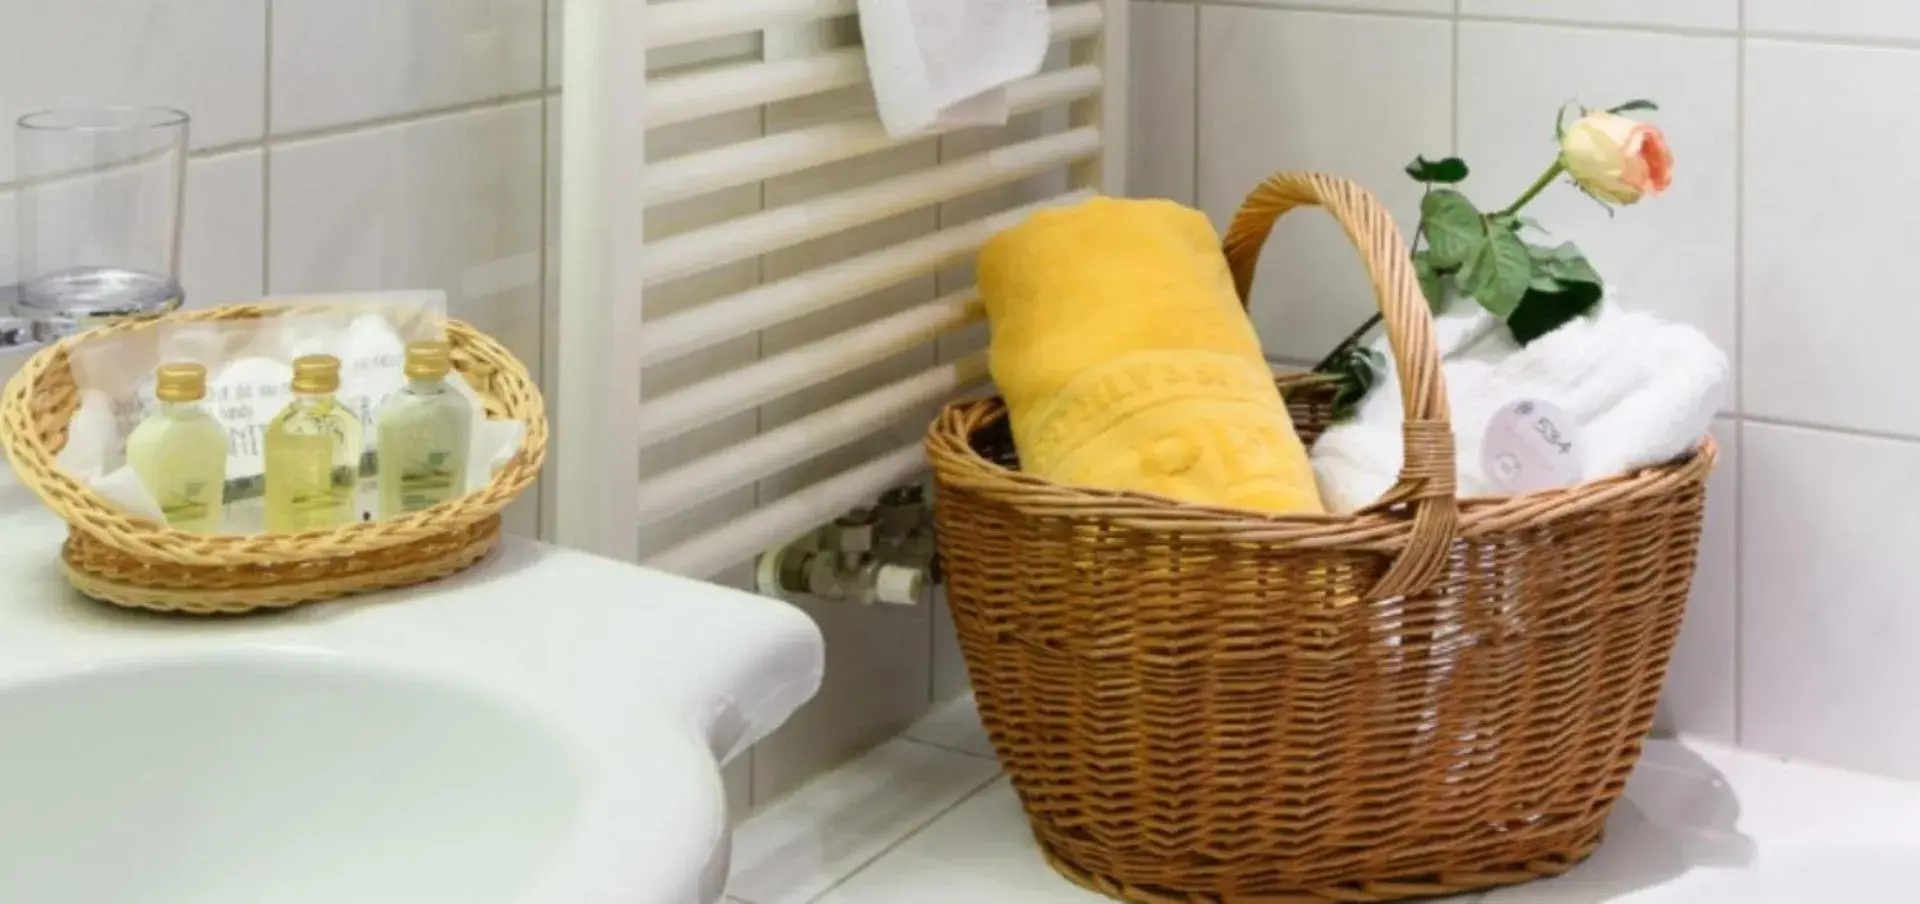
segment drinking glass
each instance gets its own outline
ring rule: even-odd
[[[46,110],[21,117],[16,126],[17,249],[20,274],[16,312],[26,316],[82,324],[93,318],[146,314],[178,308],[184,298],[178,279],[189,121],[186,113],[166,108],[100,107]]]

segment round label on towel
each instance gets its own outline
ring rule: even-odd
[[[1558,406],[1543,400],[1522,400],[1503,407],[1489,421],[1482,447],[1482,470],[1496,487],[1507,494],[1521,494],[1578,483],[1583,470],[1578,425]]]

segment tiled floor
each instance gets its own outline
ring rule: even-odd
[[[737,904],[981,904],[1037,904],[1105,901],[1062,880],[1039,858],[1012,787],[1001,773],[969,697],[939,709],[900,737],[754,817],[737,831],[729,897]]]
[[[1098,904],[1109,900],[1069,884],[1044,863],[1032,839],[1014,789],[999,768],[969,697],[939,709],[900,737],[749,820],[736,834],[730,898],[738,904]]]
[[[1042,862],[1031,839],[1015,793],[999,768],[969,697],[939,709],[903,735],[751,819],[736,834],[729,897],[738,904],[936,904],[1034,904],[1106,901],[1067,883]]]
[[[1487,904],[1804,904],[1829,901],[1862,904],[1913,902],[1912,865],[1920,862],[1920,787],[1737,751],[1703,742],[1652,741],[1609,825],[1608,840],[1594,859],[1563,878],[1451,901]],[[998,767],[968,699],[939,710],[907,733],[752,819],[738,830],[730,895],[735,904],[1099,904],[1103,899],[1068,884],[1042,862],[1028,832],[1016,795]]]

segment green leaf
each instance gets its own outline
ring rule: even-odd
[[[1528,245],[1529,254],[1536,260],[1553,261],[1571,261],[1584,259],[1584,255],[1573,243],[1570,242],[1551,247],[1534,245]]]
[[[1546,235],[1547,231],[1535,219],[1504,213],[1499,213],[1489,216],[1488,221],[1493,226],[1511,232],[1517,233],[1523,229],[1531,229]]]
[[[1526,245],[1510,232],[1498,231],[1490,236],[1481,252],[1461,273],[1461,284],[1464,291],[1495,316],[1506,318],[1514,312],[1527,292],[1534,272],[1534,262]]]
[[[1419,155],[1415,160],[1406,167],[1406,171],[1414,180],[1425,183],[1456,184],[1465,180],[1470,172],[1466,163],[1458,157],[1449,157],[1436,161],[1430,161]]]
[[[1412,261],[1422,292],[1428,303],[1430,310],[1437,314],[1443,309],[1445,302],[1444,285],[1442,276],[1433,265],[1428,252],[1424,251],[1412,255]]]
[[[1658,105],[1651,100],[1643,99],[1634,99],[1608,109],[1608,112],[1616,114],[1644,110],[1659,110]]]
[[[1369,348],[1356,345],[1335,356],[1321,371],[1333,376],[1337,388],[1333,402],[1333,411],[1336,421],[1350,417],[1378,380],[1378,374],[1385,370],[1385,359],[1381,354]]]
[[[1528,252],[1534,263],[1534,272],[1537,277],[1546,277],[1560,283],[1579,283],[1600,286],[1604,281],[1578,247],[1571,243],[1564,243],[1555,247],[1528,246]]]
[[[1569,259],[1557,259],[1542,264],[1542,271],[1561,283],[1581,283],[1595,285],[1603,285],[1603,279],[1584,257]]]
[[[1602,290],[1598,284],[1576,283],[1567,285],[1560,292],[1528,291],[1519,305],[1507,319],[1507,325],[1515,340],[1523,346],[1576,318],[1591,312],[1601,300]]]
[[[1429,244],[1432,262],[1437,269],[1448,270],[1459,267],[1478,254],[1487,242],[1487,221],[1465,196],[1451,190],[1438,190],[1428,194],[1422,201],[1422,230]]]
[[[1541,270],[1537,261],[1529,282],[1529,290],[1552,293],[1562,291],[1565,286],[1559,280]]]

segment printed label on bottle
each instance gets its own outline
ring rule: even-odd
[[[414,512],[437,505],[453,495],[456,477],[454,471],[448,466],[451,455],[446,452],[427,453],[424,460],[414,462],[403,468],[400,475],[400,507],[403,512]]]
[[[357,492],[357,468],[344,464],[335,465],[337,452],[352,445],[338,424],[321,424],[319,433],[282,435],[268,439],[269,470],[266,481],[267,524],[270,531],[290,532],[348,524],[353,521],[355,496]],[[309,423],[298,426],[310,429],[316,425]]]
[[[1578,483],[1584,470],[1578,425],[1564,410],[1545,400],[1522,400],[1500,409],[1489,421],[1482,446],[1482,467],[1489,480],[1504,493],[1521,494]]]
[[[190,528],[199,526],[211,516],[219,502],[219,488],[203,481],[189,481],[182,484],[175,490],[164,494],[158,501],[164,518],[169,525],[178,528]]]
[[[295,488],[285,508],[289,518],[287,529],[296,530],[336,526],[352,523],[353,484],[349,481],[344,487],[337,482],[337,478],[351,475],[344,467],[335,472],[336,482],[321,485]]]

